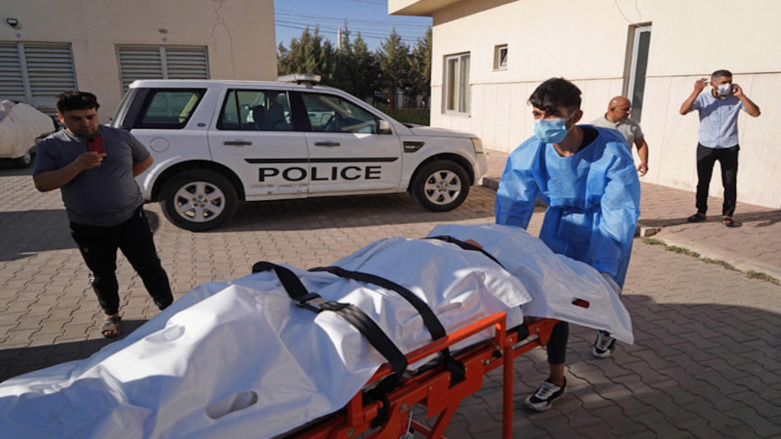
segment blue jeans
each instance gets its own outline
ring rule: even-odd
[[[121,250],[141,278],[146,288],[157,306],[162,310],[173,302],[173,298],[168,277],[162,266],[154,245],[152,232],[141,205],[130,219],[118,225],[103,227],[70,223],[71,235],[77,244],[86,263],[91,272],[91,284],[106,315],[117,314],[119,307],[118,282],[116,276],[116,263],[117,249]]]

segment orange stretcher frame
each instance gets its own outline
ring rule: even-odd
[[[478,344],[475,348],[455,357],[465,365],[465,380],[450,387],[450,373],[442,365],[404,380],[399,387],[388,393],[389,413],[388,419],[378,427],[372,428],[371,423],[383,407],[383,402],[379,401],[364,404],[363,391],[357,393],[348,403],[345,408],[321,422],[293,435],[296,439],[350,439],[365,433],[362,439],[400,439],[411,430],[424,434],[428,439],[441,438],[447,426],[463,399],[481,388],[485,374],[499,367],[503,367],[503,401],[502,438],[511,439],[513,416],[513,367],[514,359],[538,346],[546,346],[556,321],[552,319],[541,319],[524,325],[530,333],[524,340],[519,340],[519,331],[506,331],[506,313],[499,312],[463,328],[407,354],[408,365],[417,362],[491,327],[496,329],[494,337]],[[409,409],[416,404],[424,405],[427,409],[426,416],[430,419],[436,417],[432,428],[410,419]],[[393,373],[387,362],[377,371],[368,384],[376,382]]]

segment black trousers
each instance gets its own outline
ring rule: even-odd
[[[561,321],[554,325],[547,347],[548,359],[548,363],[552,365],[558,365],[566,363],[566,351],[568,342],[569,330],[568,322],[564,321]]]
[[[173,298],[168,277],[162,266],[154,245],[152,232],[142,207],[139,207],[130,219],[118,225],[105,227],[83,225],[70,223],[72,237],[77,244],[86,263],[91,272],[91,284],[105,313],[110,315],[118,313],[119,307],[118,283],[116,276],[116,265],[117,249],[121,250],[141,278],[146,288],[161,311],[173,302]]]
[[[696,193],[696,205],[697,211],[705,214],[708,208],[707,201],[709,188],[714,166],[716,161],[720,163],[722,181],[724,190],[723,195],[724,200],[722,211],[722,216],[732,216],[736,207],[737,193],[737,177],[739,144],[729,148],[721,149],[708,148],[698,143],[697,154],[697,165],[698,181]]]

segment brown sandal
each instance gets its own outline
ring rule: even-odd
[[[118,338],[121,334],[121,317],[117,315],[106,317],[103,321],[103,326],[101,330],[102,335],[108,339]]]
[[[732,218],[728,216],[724,216],[722,220],[722,222],[725,226],[730,227],[734,227],[735,223],[733,219]]]

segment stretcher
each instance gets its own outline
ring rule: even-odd
[[[440,438],[462,399],[481,388],[485,373],[503,367],[503,435],[508,438],[512,429],[512,359],[546,343],[556,319],[610,331],[617,339],[631,344],[631,321],[607,280],[587,265],[554,254],[541,242],[520,229],[494,225],[436,227],[428,237],[449,237],[462,242],[472,238],[484,247],[478,252],[441,239],[386,238],[373,243],[321,270],[308,270],[266,263],[255,273],[230,281],[205,284],[195,289],[124,338],[105,347],[91,357],[43,369],[0,383],[0,429],[13,437],[143,438],[286,437],[311,438],[407,438],[409,430]],[[413,421],[408,413],[413,405],[424,405],[433,427]],[[371,325],[379,327],[382,337],[372,336]],[[391,348],[383,344],[383,336],[391,341]],[[354,319],[363,312],[369,320]],[[437,325],[425,316],[436,315]],[[525,316],[541,317],[531,323]]]
[[[367,403],[364,391],[359,392],[349,402],[345,408],[314,425],[286,436],[304,439],[328,439],[361,437],[366,439],[377,438],[411,439],[413,432],[419,432],[427,438],[442,438],[446,428],[463,399],[482,388],[484,375],[498,368],[503,368],[502,422],[502,439],[512,438],[513,408],[513,360],[537,347],[546,345],[556,321],[552,319],[540,319],[506,331],[505,314],[500,312],[452,333],[446,338],[431,343],[406,355],[411,364],[491,327],[496,335],[455,358],[464,365],[464,379],[453,385],[451,372],[442,366],[418,374],[405,380],[381,399]],[[426,417],[434,420],[431,427],[412,419],[411,409],[416,403],[426,407]],[[385,379],[393,373],[391,367],[386,364],[369,380],[368,387]]]

